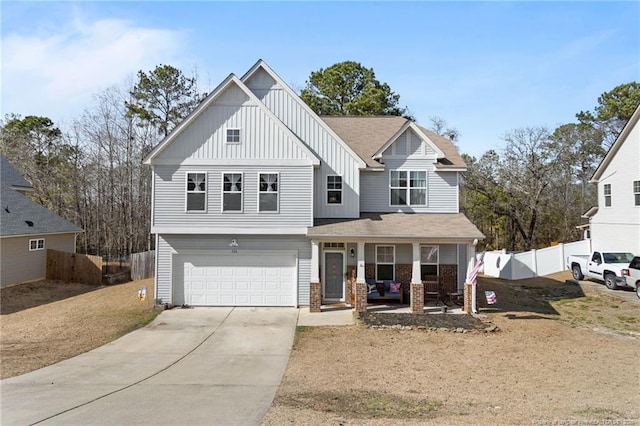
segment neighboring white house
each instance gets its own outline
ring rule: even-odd
[[[590,230],[593,249],[612,249],[640,254],[640,107],[639,105],[596,170],[590,182],[597,184],[598,208],[593,208],[586,214],[590,221]]]
[[[156,303],[243,306],[297,306],[349,300],[345,275],[355,273],[360,284],[367,279],[400,281],[404,284],[419,283],[424,275],[438,275],[455,287],[462,288],[468,262],[474,257],[474,242],[485,237],[459,210],[458,180],[466,165],[451,142],[401,117],[319,117],[262,61],[258,61],[241,79],[231,74],[144,159],[153,168],[152,232],[157,236],[156,281]]]
[[[75,252],[76,234],[83,230],[40,205],[27,198],[24,193],[31,191],[32,187],[7,160],[4,156],[0,156],[0,203],[1,207],[0,216],[0,287],[23,282],[32,281],[45,278],[46,272],[46,249],[51,249],[67,252]]]

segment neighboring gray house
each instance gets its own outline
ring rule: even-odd
[[[144,159],[153,169],[152,233],[157,235],[156,294],[158,303],[201,305],[260,306],[295,306],[329,302],[350,301],[345,276],[356,274],[358,283],[370,279],[420,283],[424,275],[440,275],[461,289],[469,262],[474,256],[474,243],[485,236],[459,211],[458,178],[467,167],[451,142],[401,117],[319,117],[262,61],[258,61],[241,79],[231,74]]]
[[[596,250],[614,250],[634,253],[640,256],[640,106],[638,106],[592,176],[590,182],[597,185],[598,206],[591,209],[585,215],[589,220],[592,248]]]
[[[1,206],[0,219],[0,287],[13,284],[41,279],[46,276],[46,249],[53,249],[66,252],[75,252],[76,234],[83,231],[81,229],[40,205],[27,198],[24,193],[31,191],[32,187],[7,160],[4,156],[0,156],[0,202]]]

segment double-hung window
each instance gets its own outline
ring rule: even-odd
[[[439,257],[439,246],[421,246],[420,251],[421,249],[421,277],[424,281],[425,276],[438,275]]]
[[[603,185],[604,199],[604,203],[605,207],[611,207],[612,205],[612,199],[611,184],[605,184]]]
[[[634,206],[640,206],[640,180],[635,180],[637,181],[633,181],[633,186],[634,202]]]
[[[333,175],[329,175],[327,178],[327,204],[342,204],[342,191],[343,185],[341,176]]]
[[[278,178],[279,177],[277,173],[259,173],[259,212],[278,212],[279,185]]]
[[[223,173],[223,211],[237,212],[242,210],[242,173]]]
[[[427,180],[426,171],[408,171],[392,170],[390,173],[390,206],[401,206],[405,205],[414,206],[422,206],[426,205]]]
[[[191,211],[202,212],[206,210],[206,173],[202,173],[187,173],[186,198],[186,211]]]
[[[376,247],[376,280],[380,281],[389,280],[394,280],[395,266],[395,246],[388,246],[380,245]]]
[[[44,238],[40,239],[31,239],[29,242],[29,251],[31,251],[44,250],[45,246],[45,242]]]

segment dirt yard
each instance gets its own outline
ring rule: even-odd
[[[22,374],[52,364],[98,347],[148,323],[158,314],[153,308],[153,279],[103,287],[98,287],[81,284],[47,280],[0,289],[0,378],[6,378]],[[147,288],[145,301],[138,300],[138,289],[142,287]]]
[[[541,278],[511,283],[485,278],[479,279],[479,290],[491,289],[497,293],[497,304],[490,307],[480,301],[481,312],[499,331],[467,330],[445,331],[441,320],[433,321],[425,314],[423,323],[412,329],[374,328],[365,325],[298,329],[295,345],[285,375],[274,402],[263,421],[263,425],[302,424],[354,425],[421,424],[474,425],[640,425],[640,302],[623,300],[587,286],[565,284],[568,274],[558,274],[550,278]]]

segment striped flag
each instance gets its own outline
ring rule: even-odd
[[[487,299],[487,304],[491,305],[496,303],[497,302],[497,298],[495,292],[493,291],[485,291],[486,301]]]
[[[484,252],[478,257],[476,264],[473,268],[469,268],[467,273],[466,282],[472,284],[472,285],[476,285],[476,281],[479,271],[482,267],[483,264]]]

